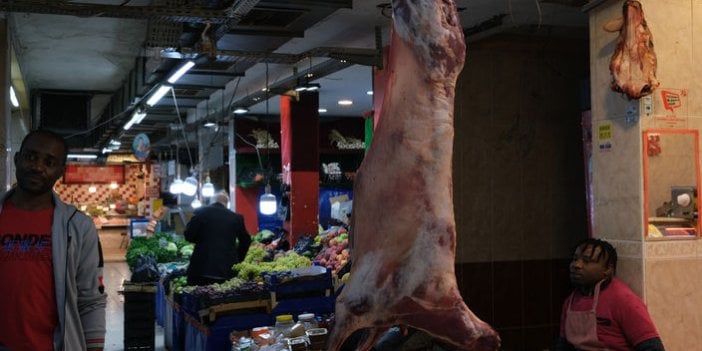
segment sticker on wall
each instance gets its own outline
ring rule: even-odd
[[[148,158],[150,151],[150,142],[148,137],[145,133],[141,133],[134,137],[132,148],[133,148],[134,156],[140,161],[144,161]]]
[[[606,122],[598,125],[597,136],[598,144],[598,148],[600,152],[610,151],[612,147],[612,126],[611,122]]]
[[[653,103],[654,119],[654,123],[657,128],[674,129],[686,129],[688,125],[688,94],[687,89],[662,88],[653,94],[654,99]]]

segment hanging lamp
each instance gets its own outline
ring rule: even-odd
[[[265,191],[263,195],[259,198],[259,210],[261,214],[267,215],[271,215],[277,213],[277,201],[276,196],[271,193],[270,181],[267,175],[267,183],[265,187]],[[269,113],[269,95],[270,91],[269,86],[269,76],[268,63],[266,63],[266,106],[266,117]],[[261,169],[263,168],[260,161],[260,154],[259,156],[259,162]]]
[[[202,187],[202,196],[205,197],[209,197],[207,198],[214,196],[215,192],[215,189],[211,181],[209,174],[206,178],[205,182]]]

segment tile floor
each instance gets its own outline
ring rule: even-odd
[[[104,284],[108,295],[106,319],[107,331],[105,346],[105,351],[124,351],[124,296],[118,293],[122,288],[122,282],[130,277],[129,268],[124,260],[113,260],[115,261],[105,263],[104,272]],[[154,321],[155,331],[155,351],[161,351],[166,350],[164,344],[164,335],[163,328],[159,326]]]

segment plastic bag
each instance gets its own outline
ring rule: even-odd
[[[149,255],[139,255],[136,259],[135,267],[132,273],[131,282],[137,283],[138,282],[156,282],[160,279],[157,263],[155,258]]]

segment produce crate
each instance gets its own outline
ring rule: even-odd
[[[275,317],[271,314],[249,314],[247,315],[235,315],[225,316],[218,319],[210,325],[204,325],[191,316],[186,315],[185,336],[185,345],[184,349],[190,351],[218,351],[231,349],[231,342],[229,336],[232,331],[247,331],[253,328],[263,326],[273,325]]]
[[[275,307],[280,300],[301,298],[322,297],[327,297],[331,295],[334,288],[331,271],[327,270],[326,273],[318,275],[298,277],[288,281],[282,281],[276,273],[264,273],[264,279],[271,295],[272,306]]]
[[[156,321],[159,326],[165,327],[166,298],[165,295],[165,288],[162,283],[162,280],[156,285],[155,300],[155,315]]]
[[[269,314],[271,311],[271,300],[267,299],[260,299],[258,300],[249,300],[245,301],[222,304],[208,307],[199,311],[200,320],[207,323],[212,323],[219,317],[229,315]]]
[[[335,312],[335,304],[336,300],[334,296],[326,296],[324,297],[296,298],[280,300],[273,306],[272,313],[274,315],[289,314],[296,316],[303,313],[313,313],[317,315],[328,314]]]
[[[245,307],[246,303],[257,303],[263,300],[268,301],[270,297],[268,290],[244,295],[225,296],[214,298],[205,295],[199,296],[188,293],[183,293],[183,309],[193,317],[202,317],[202,311],[215,306],[236,304],[241,302]],[[260,307],[258,304],[252,307]]]

